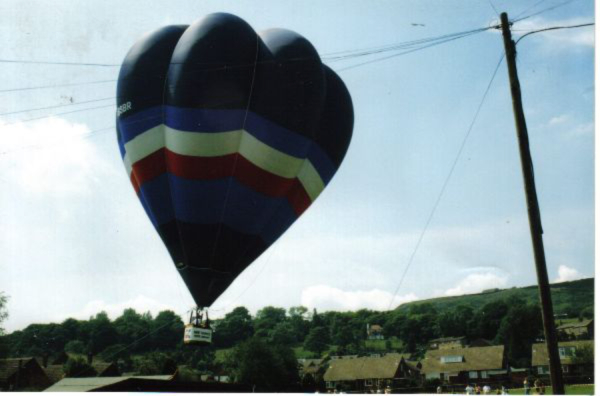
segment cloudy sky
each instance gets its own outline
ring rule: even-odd
[[[126,307],[155,312],[170,308],[181,314],[193,306],[192,300],[131,187],[120,158],[114,132],[115,94],[118,66],[133,43],[145,33],[169,24],[189,24],[211,12],[230,12],[243,18],[258,31],[278,26],[294,30],[308,38],[321,54],[368,48],[454,33],[494,25],[503,10],[513,19],[525,18],[513,25],[515,37],[536,29],[594,22],[592,0],[506,1],[502,0],[308,1],[66,1],[5,0],[0,5],[0,290],[10,296],[8,332],[35,322],[61,321],[69,317],[86,318],[104,309],[114,318]],[[253,311],[268,305],[284,307],[303,305],[321,310],[387,309],[410,300],[477,292],[492,287],[511,287],[536,283],[505,62],[501,64],[441,199],[436,203],[502,53],[500,32],[491,30],[434,47],[345,70],[378,56],[328,63],[345,80],[353,99],[356,117],[353,141],[339,172],[315,204],[212,305],[213,316],[219,316],[242,304]],[[537,33],[520,41],[518,62],[542,216],[550,281],[575,280],[594,275],[594,42],[593,27]]]

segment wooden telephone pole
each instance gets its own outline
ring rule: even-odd
[[[533,165],[529,148],[529,141],[526,123],[522,105],[520,85],[518,78],[515,58],[516,54],[515,44],[511,37],[510,25],[506,13],[501,13],[502,30],[510,83],[514,114],[520,153],[522,170],[524,181],[531,236],[532,240],[540,297],[544,330],[549,359],[550,376],[553,388],[552,394],[563,395],[565,392],[558,349],[557,335],[555,325],[542,236],[543,232],[533,173]]]

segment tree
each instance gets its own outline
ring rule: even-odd
[[[587,307],[580,311],[579,316],[578,316],[580,321],[581,321],[585,319],[593,319],[594,317],[594,308],[592,307]]]
[[[177,362],[168,354],[160,352],[152,352],[134,361],[134,367],[137,372],[142,375],[166,375],[175,373],[177,369]]]
[[[223,319],[218,322],[214,336],[214,341],[215,345],[226,348],[247,339],[253,335],[254,329],[252,322],[252,318],[248,310],[244,307],[236,307],[233,311],[227,314]]]
[[[251,385],[256,388],[255,390],[261,392],[282,392],[295,390],[299,381],[297,365],[297,362],[293,352],[290,348],[282,346],[273,346],[266,343],[261,339],[256,336],[237,345],[227,357],[225,364],[236,380],[236,382]]]
[[[88,351],[95,355],[110,346],[118,342],[118,334],[110,320],[106,312],[103,311],[91,318],[89,322],[90,328],[90,342],[88,347]]]
[[[539,337],[543,335],[541,312],[539,306],[531,304],[526,304],[522,302],[517,302],[511,306],[506,315],[502,320],[500,327],[497,333],[496,342],[504,344],[507,351],[508,363],[517,367],[526,367],[530,366],[531,358],[531,344]]]
[[[134,351],[145,351],[150,345],[152,340],[147,335],[151,333],[152,321],[144,318],[133,309],[128,307],[114,322],[113,325],[118,335],[118,343],[131,346]]]
[[[66,377],[91,377],[96,375],[96,373],[92,367],[87,363],[85,359],[81,358],[69,358],[65,364],[63,365],[63,369]]]
[[[470,327],[474,314],[473,310],[470,306],[460,305],[450,311],[445,312],[438,316],[438,325],[440,329],[440,335],[446,337],[456,337],[471,335]]]
[[[8,300],[8,296],[6,296],[4,292],[0,292],[0,359],[6,356],[8,352],[8,344],[6,343],[5,330],[2,325],[4,321],[8,318],[8,312],[6,307]]]
[[[486,304],[474,315],[469,327],[470,331],[467,335],[472,338],[482,338],[492,340],[497,337],[496,336],[501,323],[508,312],[509,306],[505,300],[497,300]],[[515,305],[521,305],[524,303],[518,300],[514,300],[511,302]]]
[[[261,337],[269,337],[271,332],[275,327],[278,324],[286,321],[286,316],[285,309],[268,306],[258,311],[256,317],[254,321],[255,334]]]
[[[594,365],[594,347],[590,344],[589,344],[578,347],[575,352],[575,356],[572,359],[572,363],[578,365],[582,366],[585,373],[593,373]]]
[[[163,350],[172,349],[183,341],[184,325],[180,317],[170,310],[166,310],[159,313],[151,324],[152,344],[154,348]]]
[[[294,329],[290,323],[286,322],[281,322],[275,326],[275,327],[271,332],[270,336],[270,340],[273,344],[282,345],[291,345],[295,343],[296,339],[294,336]]]
[[[82,341],[78,340],[74,340],[70,341],[65,344],[64,351],[67,352],[78,354],[85,354],[86,352],[86,347],[84,343]]]
[[[324,327],[316,327],[311,329],[304,342],[304,349],[314,352],[319,355],[328,348],[328,345],[330,341],[329,334],[328,330]]]
[[[302,342],[308,333],[310,328],[310,323],[307,319],[308,315],[308,308],[301,306],[289,308],[288,312],[289,318],[288,320],[293,330],[293,335],[296,341]]]

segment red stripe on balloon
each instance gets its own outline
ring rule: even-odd
[[[235,167],[235,178],[243,184],[262,194],[273,197],[286,197],[290,203],[295,213],[299,216],[310,206],[311,201],[303,186],[297,178],[289,179],[278,176],[258,167],[237,153],[218,157],[197,157],[181,155],[163,148],[133,164],[132,182],[137,193],[142,184],[167,172],[166,161],[169,173],[182,178],[196,180],[212,180],[230,177]]]

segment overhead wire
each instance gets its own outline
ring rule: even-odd
[[[107,83],[116,82],[119,80],[113,79],[109,80],[102,80],[85,82],[75,83],[68,83],[62,84],[48,85],[28,87],[13,88],[5,89],[0,89],[0,93],[14,92],[34,90],[56,88],[58,88],[74,86],[78,86]]]
[[[464,149],[485,101],[489,92],[496,75],[504,57],[504,53],[503,52],[495,68],[481,100],[467,131],[464,136],[458,151],[432,208],[429,214],[426,222],[421,232],[398,284],[391,298],[388,306],[388,310],[390,309],[400,289],[408,271],[412,264],[429,226],[439,205]]]
[[[383,57],[359,63],[338,69],[335,71],[340,72],[348,70],[365,65],[382,61],[422,50],[435,46],[466,37],[482,32],[489,29],[494,27],[489,27],[487,28],[483,28],[473,32],[466,33],[462,35],[448,38],[444,40],[435,42],[415,48]]]
[[[512,20],[512,24],[520,21],[525,20],[534,16],[536,16],[547,12],[564,6],[576,1],[577,0],[568,0],[563,2],[546,8],[534,13]]]
[[[515,43],[515,45],[519,43],[522,39],[528,36],[533,34],[547,31],[556,30],[567,29],[584,27],[593,26],[596,24],[592,22],[593,23],[588,23],[576,25],[566,26],[557,26],[539,29],[537,30],[529,31],[528,33],[524,34],[518,38],[518,39]]]
[[[51,106],[36,108],[31,108],[22,110],[0,113],[0,116],[4,116],[17,114],[30,112],[65,107],[74,106],[102,101],[115,99],[115,97],[110,97],[90,100],[78,102],[73,102],[64,104],[60,104]]]
[[[545,1],[548,1],[546,0],[539,0],[539,1],[528,7],[516,15],[515,18],[517,18],[524,14],[525,14],[533,9]]]

